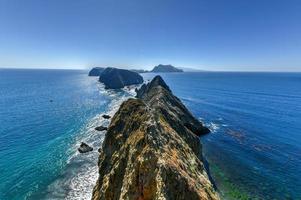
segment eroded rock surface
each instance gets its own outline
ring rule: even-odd
[[[207,128],[203,127],[201,123],[192,116],[179,99],[174,96],[161,77],[157,76],[147,85],[142,86],[137,92],[137,99],[129,99],[122,104],[117,112],[113,117],[101,149],[99,159],[99,178],[94,188],[92,200],[97,200],[126,199],[130,200],[134,199],[169,199],[173,200],[182,199],[219,199],[209,179],[202,160],[201,151],[201,146],[198,135],[204,134],[208,132]]]

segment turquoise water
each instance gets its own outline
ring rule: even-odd
[[[85,156],[78,154],[76,150],[81,141],[89,142],[97,150],[103,137],[101,133],[94,131],[95,126],[105,123],[100,116],[103,112],[111,112],[126,95],[126,92],[107,93],[94,77],[88,77],[86,71],[58,70],[0,70],[0,158],[0,200],[27,199],[51,199],[67,197],[73,199],[89,198],[89,194],[97,176],[96,168],[97,158],[97,151]],[[81,194],[83,189],[87,189],[87,194]],[[90,179],[90,183],[80,181]]]
[[[109,124],[106,120],[102,119],[101,114],[106,113],[113,114],[123,100],[133,95],[133,90],[105,91],[102,85],[97,82],[97,77],[88,77],[86,71],[59,70],[0,70],[0,199],[6,200],[23,199],[90,199],[92,189],[97,177],[97,149],[101,144],[105,134],[94,130],[95,126]],[[201,138],[203,145],[203,151],[209,163],[211,173],[217,186],[223,198],[232,199],[300,199],[301,193],[301,73],[176,73],[172,74],[161,74],[176,95],[185,103],[192,113],[207,125],[213,132]],[[84,155],[79,154],[76,149],[82,140],[94,147],[95,151]],[[155,74],[143,74],[146,80],[151,79]]]

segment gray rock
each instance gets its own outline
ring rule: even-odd
[[[110,119],[111,117],[112,116],[108,115],[105,114],[101,116],[105,119]]]
[[[103,126],[99,126],[95,128],[95,130],[100,131],[106,131],[107,129],[108,128]]]
[[[81,153],[85,153],[93,150],[94,149],[87,144],[83,142],[82,142],[79,148],[78,149],[79,152]]]

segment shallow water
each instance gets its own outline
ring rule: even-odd
[[[97,178],[97,151],[104,137],[104,133],[95,131],[95,126],[106,125],[110,122],[101,118],[101,114],[106,113],[113,115],[122,101],[133,95],[133,90],[105,91],[103,87],[95,77],[88,77],[86,71],[59,70],[0,70],[0,199],[90,199],[93,186]],[[161,74],[174,93],[184,102],[191,111],[195,115],[211,129],[212,133],[201,138],[203,145],[203,151],[209,163],[211,173],[222,196],[229,199],[300,199],[301,195],[301,92],[301,74],[295,73],[174,73],[170,74]],[[94,151],[83,155],[77,152],[77,148],[82,140],[94,147]],[[151,79],[155,74],[143,74],[146,80]]]

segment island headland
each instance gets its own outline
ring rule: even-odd
[[[104,83],[106,89],[117,89],[122,88],[125,86],[144,83],[143,82],[143,77],[137,73],[132,71],[123,69],[112,68],[108,67],[110,68],[107,68],[100,74],[99,79],[100,82]]]
[[[105,69],[106,68],[99,67],[95,67],[93,68],[89,71],[88,77],[89,76],[100,76],[100,75]]]
[[[102,147],[99,150],[100,154],[98,163],[99,169],[99,177],[94,188],[92,200],[135,199],[169,199],[173,200],[182,199],[198,199],[213,200],[220,199],[210,180],[203,162],[201,144],[198,136],[208,133],[210,130],[203,126],[188,110],[172,92],[160,76],[156,76],[151,82],[142,86],[138,89],[136,98],[132,98],[122,103],[119,109],[113,117],[108,128]]]

